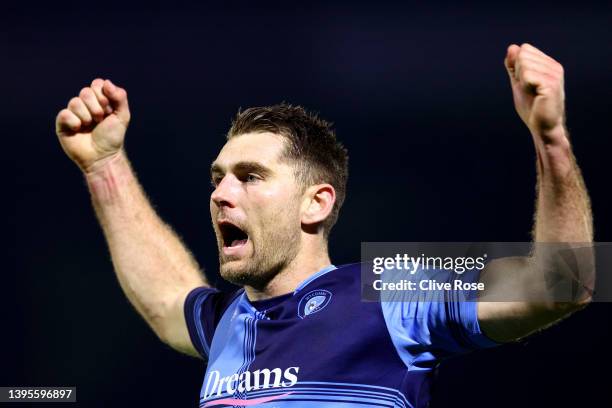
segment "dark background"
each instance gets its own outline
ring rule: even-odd
[[[209,218],[209,165],[222,145],[231,118],[238,108],[286,101],[304,105],[336,123],[337,134],[351,152],[348,198],[330,242],[333,263],[342,264],[360,259],[360,241],[529,241],[535,186],[534,152],[530,135],[514,111],[503,59],[509,43],[531,42],[562,63],[566,71],[567,118],[576,154],[592,197],[597,241],[611,241],[610,147],[611,7],[596,3],[576,2],[572,5],[533,2],[473,3],[469,5],[326,2],[275,3],[250,1],[193,5],[148,2],[146,7],[116,2],[41,4],[19,3],[2,14],[2,81],[9,93],[2,110],[3,158],[14,170],[14,190],[2,192],[15,201],[7,228],[15,235],[4,244],[12,268],[3,270],[0,385],[77,385],[79,406],[196,406],[204,369],[202,362],[176,353],[158,341],[121,293],[80,172],[64,155],[54,135],[54,115],[94,77],[110,78],[128,90],[133,119],[127,137],[127,151],[142,183],[161,216],[177,230],[205,268],[211,281],[218,282],[216,245]],[[509,345],[450,360],[439,371],[433,407],[600,406],[609,404],[611,304],[594,304],[567,321],[520,344]]]

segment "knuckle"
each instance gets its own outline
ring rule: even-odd
[[[517,59],[519,63],[523,66],[526,66],[530,64],[530,60],[529,60],[528,56],[525,55],[525,53],[520,53]]]
[[[521,66],[525,68],[531,67],[533,66],[532,61],[528,59],[523,56],[521,59]]]
[[[88,98],[90,97],[92,92],[91,88],[87,87],[83,87],[85,88],[82,88],[79,94],[80,97],[83,98]]]
[[[56,121],[61,122],[66,122],[70,114],[70,111],[67,109],[63,109],[57,114],[56,119]]]
[[[79,97],[74,97],[72,98],[71,98],[68,104],[68,109],[73,110],[79,107],[81,103],[81,101]]]
[[[532,72],[534,71],[525,71],[522,76],[525,81],[528,82],[534,82],[537,80],[537,76]]]
[[[77,126],[81,123],[80,119],[72,112],[67,109],[63,109],[63,110],[59,112],[56,118],[56,126],[59,128],[63,128],[67,127],[69,128],[73,128]]]
[[[97,117],[105,115],[103,109],[98,105],[96,105],[89,108],[91,112],[91,114]]]
[[[557,63],[558,72],[562,75],[564,75],[565,70],[564,69],[563,65],[559,63]]]

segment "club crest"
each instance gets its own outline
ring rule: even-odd
[[[332,293],[326,290],[320,289],[309,292],[303,296],[298,305],[298,316],[303,319],[305,317],[311,314],[316,313],[320,311],[328,305],[332,297]]]

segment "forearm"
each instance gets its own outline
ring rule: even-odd
[[[550,135],[533,135],[536,146],[538,181],[533,233],[533,254],[529,257],[502,258],[491,262],[481,274],[481,281],[486,282],[488,302],[479,303],[479,316],[483,330],[494,340],[505,342],[521,338],[550,325],[582,307],[590,300],[594,279],[594,262],[593,251],[590,247],[593,237],[592,217],[588,195],[580,172],[568,141],[564,134]],[[572,262],[567,262],[570,251]],[[569,293],[571,287],[577,289]]]
[[[570,145],[567,130],[562,126],[547,133],[533,135],[537,154],[537,197],[533,233],[533,252],[528,273],[533,276],[531,289],[525,287],[525,292],[539,286],[541,293],[539,297],[559,318],[585,305],[590,299],[593,291],[594,275],[593,223],[589,197],[580,171]],[[574,287],[569,294],[567,288]]]
[[[124,152],[120,152],[117,156],[86,176],[94,207],[108,244],[117,276],[123,290],[133,305],[160,337],[164,337],[165,324],[177,316],[169,316],[176,307],[177,296],[184,294],[194,287],[204,285],[205,281],[196,262],[173,231],[157,215],[151,206],[135,176]]]
[[[593,227],[589,198],[579,169],[575,160],[564,124],[565,118],[564,70],[561,64],[526,42],[520,46],[513,44],[509,46],[504,62],[509,76],[515,108],[533,136],[537,159],[537,192],[533,234],[533,249],[531,255],[523,258],[501,258],[489,263],[481,275],[481,281],[486,282],[486,293],[479,303],[478,314],[483,330],[495,340],[506,341],[517,339],[549,325],[590,302],[594,281]]]
[[[588,194],[579,168],[574,157],[565,129],[561,127],[553,130],[548,135],[534,135],[537,157],[537,197],[533,236],[534,242],[549,242],[588,243],[593,241],[593,229],[592,216]]]

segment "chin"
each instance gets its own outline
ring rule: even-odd
[[[222,263],[220,267],[220,274],[222,278],[231,283],[241,286],[247,284],[252,278],[252,271],[248,264],[243,260],[230,260]]]
[[[280,269],[278,266],[270,268],[253,261],[253,260],[234,260],[230,261],[226,261],[220,265],[220,273],[223,279],[235,285],[242,286],[248,286],[259,289],[263,289],[278,272]]]

